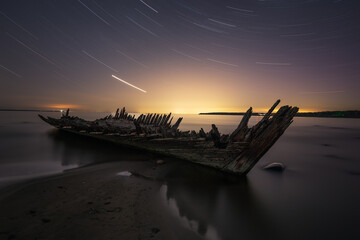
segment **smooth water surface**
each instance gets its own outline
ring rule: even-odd
[[[184,169],[176,169],[177,173],[187,175],[181,180],[167,180],[158,192],[162,197],[165,210],[170,212],[184,224],[202,237],[209,239],[360,239],[360,159],[358,154],[360,145],[360,119],[310,118],[295,118],[294,122],[280,139],[258,163],[245,179],[230,182],[214,180],[203,168],[184,165]],[[58,131],[40,120],[35,112],[0,112],[0,187],[21,180],[49,174],[61,172],[65,169],[109,161],[134,160],[146,160],[146,155],[124,154],[125,150],[113,145],[102,144]],[[184,119],[181,125],[180,130],[198,130],[202,127],[208,132],[212,123],[216,123],[221,133],[230,133],[238,124],[242,116],[225,116],[183,115]],[[284,172],[263,170],[262,166],[272,162],[282,162],[287,166]],[[81,117],[92,119],[105,116],[105,114],[89,113],[79,113]],[[261,119],[253,116],[249,125],[254,124]],[[58,118],[61,113],[44,113]]]

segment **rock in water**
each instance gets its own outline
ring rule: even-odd
[[[132,173],[128,171],[123,171],[116,174],[119,176],[127,176],[128,177],[132,175]]]
[[[166,162],[164,160],[160,159],[156,161],[156,164],[161,165],[159,164],[164,164]]]
[[[279,162],[274,162],[269,164],[268,164],[263,167],[264,170],[281,171],[283,171],[285,169],[285,165],[283,163]]]

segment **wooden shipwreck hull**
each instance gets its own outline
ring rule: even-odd
[[[216,126],[212,123],[212,128],[209,132],[205,132],[202,128],[198,132],[194,131],[183,131],[177,130],[183,118],[179,118],[172,126],[172,120],[171,113],[167,115],[151,114],[142,114],[137,118],[126,113],[125,108],[119,111],[119,108],[114,116],[110,115],[94,121],[89,121],[76,117],[69,116],[69,110],[59,119],[48,117],[38,116],[43,120],[53,126],[62,130],[78,134],[112,142],[186,160],[196,163],[216,168],[222,171],[243,175],[247,174],[259,160],[278,139],[292,122],[294,117],[298,111],[298,107],[282,106],[275,114],[271,114],[281,100],[278,100],[257,124],[250,128],[248,126],[248,122],[252,114],[252,107],[246,112],[237,128],[230,134],[220,134]]]

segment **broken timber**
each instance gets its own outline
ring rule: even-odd
[[[278,100],[258,123],[249,129],[248,123],[252,113],[252,107],[247,111],[236,129],[230,135],[224,134],[220,134],[215,124],[212,124],[212,129],[207,133],[201,128],[199,132],[193,131],[180,131],[178,128],[183,118],[179,118],[172,126],[171,124],[172,120],[171,113],[167,115],[151,114],[142,114],[136,118],[135,115],[129,115],[124,108],[117,110],[114,116],[110,115],[94,121],[89,121],[76,117],[69,116],[69,110],[59,119],[48,117],[39,116],[42,120],[59,129],[70,132],[92,137],[158,153],[190,161],[196,163],[216,168],[222,171],[242,175],[246,175],[278,139],[292,122],[294,117],[298,111],[298,107],[282,106],[273,116],[272,113],[281,100]]]

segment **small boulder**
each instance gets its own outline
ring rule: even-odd
[[[274,163],[270,163],[264,166],[263,169],[266,170],[277,171],[281,171],[281,172],[285,169],[285,165],[283,163],[279,162],[272,162]]]
[[[123,171],[116,174],[119,176],[124,176],[128,177],[132,175],[132,173],[128,171]]]
[[[164,162],[166,161],[160,159],[156,161],[156,164],[160,164],[158,165],[163,164],[166,163]]]

